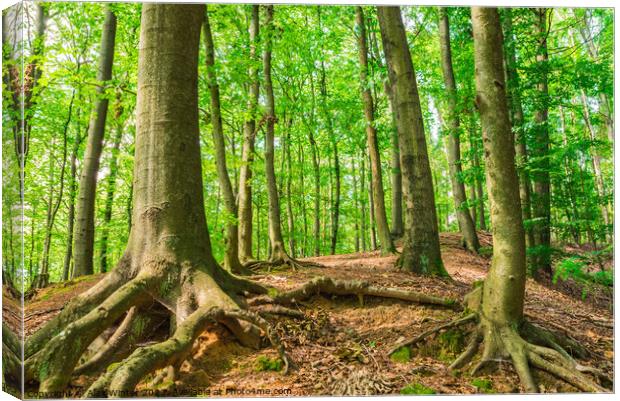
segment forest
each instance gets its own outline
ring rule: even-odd
[[[23,398],[54,398],[141,396],[247,396],[603,392],[613,391],[614,174],[614,10],[606,8],[525,8],[55,2],[22,2],[3,11],[2,170],[3,389]]]

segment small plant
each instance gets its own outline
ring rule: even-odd
[[[478,252],[480,256],[487,257],[491,257],[493,253],[493,248],[490,246],[483,246],[481,247],[480,247]]]
[[[474,378],[471,382],[471,386],[472,385],[477,388],[478,392],[483,393],[496,393],[493,389],[493,384],[491,380],[489,379],[478,378]]]
[[[400,390],[400,394],[407,395],[423,395],[436,394],[435,390],[420,383],[412,383],[407,385]]]
[[[273,358],[273,359],[263,355],[260,355],[256,360],[255,370],[258,372],[265,371],[280,371],[282,368],[282,360],[279,358]]]
[[[398,349],[393,353],[390,355],[390,359],[394,362],[401,363],[406,363],[410,361],[411,357],[411,352],[409,347],[405,346]]]

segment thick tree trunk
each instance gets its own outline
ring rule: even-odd
[[[252,13],[249,30],[250,38],[250,49],[249,56],[251,64],[249,71],[250,87],[248,95],[247,111],[249,116],[244,123],[244,138],[242,148],[242,152],[241,165],[239,173],[238,213],[239,223],[239,258],[241,262],[246,262],[253,259],[252,252],[252,165],[254,158],[254,146],[256,134],[256,115],[259,93],[259,71],[256,66],[257,54],[257,49],[259,38],[259,5],[252,5]]]
[[[395,112],[399,137],[400,157],[403,181],[403,192],[406,206],[405,219],[405,233],[402,254],[399,260],[399,265],[406,270],[423,274],[436,275],[447,275],[441,257],[432,177],[428,156],[421,109],[415,74],[399,7],[377,7],[382,39],[393,96],[393,108]]]
[[[99,56],[100,55],[97,78],[98,84],[96,105],[90,120],[89,129],[76,207],[77,212],[74,236],[74,265],[73,278],[94,273],[93,267],[95,203],[97,182],[97,176],[99,169],[109,101],[105,94],[105,87],[112,76],[112,70],[116,30],[116,17],[108,6],[106,12],[101,41]]]
[[[382,176],[381,163],[376,130],[374,112],[375,114],[373,98],[368,84],[369,80],[368,73],[368,48],[366,34],[366,25],[363,10],[361,6],[356,6],[356,23],[358,30],[358,48],[360,67],[360,77],[362,97],[364,108],[364,114],[366,122],[366,130],[371,172],[373,209],[382,254],[394,253],[395,249],[390,234],[385,207],[385,200]]]
[[[549,149],[550,145],[548,122],[548,63],[547,40],[548,31],[547,20],[549,10],[545,8],[536,9],[536,18],[537,54],[536,58],[540,71],[536,86],[538,93],[538,108],[535,113],[535,138],[532,152],[536,158],[535,167],[532,178],[534,184],[533,191],[535,196],[533,203],[533,216],[536,222],[533,228],[537,250],[532,260],[533,275],[537,279],[552,275],[550,255],[551,240],[550,201]]]
[[[241,274],[245,272],[239,259],[239,248],[237,214],[237,208],[236,201],[228,171],[226,157],[226,148],[221,115],[219,86],[217,78],[215,62],[215,50],[208,13],[205,14],[205,21],[203,25],[203,32],[205,44],[206,56],[207,76],[210,95],[212,133],[216,159],[216,165],[219,184],[223,197],[224,205],[228,216],[226,220],[225,251],[224,262],[224,266],[232,272],[236,274]]]
[[[198,59],[200,31],[204,16],[204,5],[170,5],[149,3],[143,4],[138,69],[138,86],[135,158],[133,225],[125,252],[118,265],[91,289],[75,297],[56,317],[28,339],[25,349],[27,381],[38,381],[42,392],[61,391],[66,387],[81,356],[95,338],[135,307],[143,317],[147,311],[140,308],[155,301],[164,306],[174,317],[175,331],[171,340],[137,350],[122,362],[110,367],[105,375],[108,391],[132,391],[144,375],[169,365],[178,366],[190,351],[193,341],[204,328],[205,319],[219,321],[236,333],[243,333],[237,320],[232,323],[220,313],[213,316],[213,310],[228,311],[239,307],[232,294],[241,292],[246,281],[235,278],[218,266],[213,258],[205,219],[200,152],[198,113]]]
[[[446,8],[440,7],[440,13],[439,30],[443,77],[447,93],[448,101],[448,113],[447,124],[449,128],[447,156],[449,165],[449,171],[459,228],[463,237],[463,242],[466,248],[477,253],[480,246],[476,232],[475,224],[470,215],[467,208],[467,198],[464,184],[462,180],[461,154],[460,147],[460,122],[457,109],[457,99],[456,84],[452,64],[452,55],[450,41],[450,34],[449,21]]]
[[[519,184],[522,213],[524,222],[532,220],[531,203],[530,197],[531,187],[530,176],[526,168],[528,158],[527,154],[526,139],[524,123],[524,116],[521,99],[521,86],[516,63],[516,45],[514,36],[512,30],[512,10],[509,8],[504,9],[503,32],[505,39],[504,46],[505,54],[504,52],[507,81],[507,98],[510,109],[512,126],[515,139],[516,160],[519,177]],[[526,247],[533,247],[535,243],[533,232],[529,227],[526,231]]]

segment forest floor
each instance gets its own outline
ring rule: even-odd
[[[412,304],[394,300],[365,298],[362,306],[356,297],[317,297],[296,306],[307,315],[304,320],[280,318],[276,327],[295,366],[287,376],[272,370],[278,354],[270,347],[254,350],[241,346],[225,329],[215,327],[203,333],[195,345],[192,357],[184,363],[177,381],[158,385],[176,388],[179,395],[266,396],[376,394],[420,393],[429,392],[458,394],[490,392],[507,393],[519,391],[519,381],[510,363],[501,363],[499,367],[474,378],[465,369],[460,373],[450,373],[447,367],[458,355],[466,340],[460,331],[441,334],[413,350],[398,361],[388,358],[387,351],[401,339],[420,333],[457,316],[459,312],[443,307]],[[490,264],[490,257],[473,255],[461,248],[459,234],[441,234],[443,261],[453,280],[419,277],[394,269],[395,256],[381,256],[377,251],[307,259],[323,264],[325,268],[309,268],[299,271],[273,271],[255,278],[260,282],[282,289],[292,289],[317,276],[365,280],[377,285],[422,291],[426,293],[460,300],[471,288],[473,283],[484,278]],[[613,378],[613,317],[611,296],[594,296],[585,300],[558,286],[540,284],[528,279],[525,311],[529,320],[556,332],[566,334],[582,343],[592,355],[582,363],[600,368]],[[96,283],[102,277],[96,274],[77,281],[55,285],[40,291],[25,305],[27,336],[60,311],[68,300]],[[569,392],[575,389],[541,372],[534,372],[543,392]],[[481,233],[482,246],[490,246],[490,236]]]

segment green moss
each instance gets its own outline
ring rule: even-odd
[[[465,341],[465,336],[463,332],[456,329],[451,329],[453,330],[448,330],[442,333],[438,336],[438,343],[440,348],[438,356],[438,359],[442,361],[449,362],[453,360],[463,350]]]
[[[283,366],[283,361],[279,358],[272,358],[262,355],[256,359],[255,371],[259,372],[264,371],[280,371]]]
[[[490,246],[484,246],[479,248],[479,255],[484,257],[488,257],[492,256],[493,252],[493,248]]]
[[[106,369],[107,372],[111,372],[115,370],[120,364],[120,362],[116,362],[109,365]]]
[[[495,393],[495,390],[493,390],[493,384],[491,380],[489,379],[475,378],[471,381],[471,385],[472,385],[477,388],[478,392],[485,393]]]
[[[271,287],[272,288],[268,288],[268,296],[272,298],[274,298],[278,296],[279,295],[279,291],[275,288]]]
[[[436,394],[435,390],[420,383],[411,383],[404,387],[400,390],[400,394],[409,395],[417,394],[418,395],[423,395]]]
[[[390,355],[390,359],[394,362],[401,363],[406,363],[410,361],[411,357],[411,351],[409,347],[405,346],[398,349],[395,352]]]

